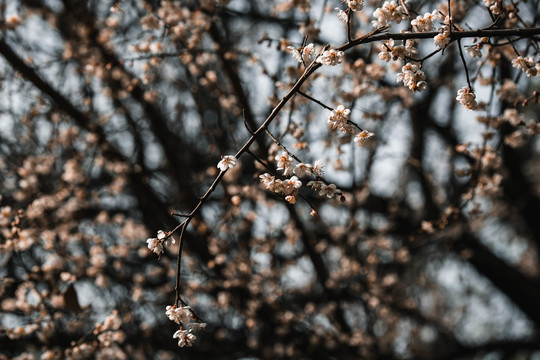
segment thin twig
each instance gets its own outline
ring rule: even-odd
[[[472,84],[470,79],[469,72],[463,52],[460,39],[457,40],[459,52],[464,68],[467,80],[468,85],[470,90],[473,91]]]
[[[297,93],[306,97],[329,110],[333,109],[319,101],[300,91],[301,85],[322,65],[315,60],[307,67],[304,72],[295,84],[272,111],[265,121],[258,128],[255,132],[251,132],[248,127],[251,136],[236,154],[236,158],[239,158],[243,153],[247,153],[252,156],[256,157],[251,153],[250,148],[257,136],[264,131],[270,136],[274,136],[268,131],[268,127],[284,107],[293,97]],[[214,191],[223,178],[227,170],[220,172],[216,177],[206,193],[200,198],[198,203],[189,215],[187,215],[185,220],[168,233],[167,237],[171,236],[175,233],[180,230],[180,241],[177,260],[176,285],[175,287],[176,293],[175,304],[181,301],[180,294],[180,280],[181,260],[185,231],[190,222],[199,211]],[[452,41],[458,41],[461,57],[465,67],[469,87],[472,89],[468,72],[461,47],[460,39],[470,37],[507,37],[511,36],[524,37],[530,37],[540,34],[540,28],[533,28],[529,29],[487,29],[472,31],[462,31],[452,32],[450,37]],[[336,49],[340,51],[345,51],[361,44],[390,39],[400,40],[432,38],[439,34],[438,32],[406,33],[382,34],[389,27],[381,27],[361,37],[349,41]],[[302,162],[290,152],[274,138],[275,141],[296,160]],[[267,165],[259,160],[267,169]],[[425,58],[426,59],[436,53],[434,53]],[[355,123],[349,122],[359,128]],[[323,51],[330,47],[326,46]]]
[[[189,215],[183,214],[171,213],[172,216],[183,217],[187,218],[188,216],[189,218]]]
[[[249,127],[247,123],[247,121],[244,115],[244,108],[242,111],[242,116],[244,125],[248,132],[252,135],[254,134],[253,132]]]
[[[325,104],[300,90],[297,93],[302,96],[310,100],[327,109],[331,111],[335,109]]]
[[[353,14],[350,8],[349,8],[346,10],[347,14],[347,40],[348,42],[352,41],[352,29],[351,31],[352,24],[351,26],[353,16],[351,15]]]
[[[289,155],[295,160],[300,163],[302,163],[302,161],[298,158],[283,145],[270,131],[266,130],[266,133],[272,140],[273,141]]]

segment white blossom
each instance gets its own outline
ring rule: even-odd
[[[391,53],[388,51],[380,51],[378,55],[381,61],[389,62],[390,61],[392,57],[391,58]]]
[[[294,195],[289,195],[285,197],[285,200],[291,204],[295,204],[296,202],[296,196]]]
[[[518,56],[518,57],[512,60],[512,66],[516,68],[520,69],[525,72],[528,77],[536,76],[538,72],[537,71],[536,66],[537,68],[537,63],[535,63],[532,57],[526,57]]]
[[[148,245],[147,245],[150,250],[158,255],[160,255],[162,252],[163,254],[163,242],[160,240],[156,238],[148,238],[146,241]]]
[[[529,67],[529,59],[522,56],[518,56],[512,60],[512,66],[516,68],[519,68],[524,71]]]
[[[310,175],[312,174],[313,166],[309,164],[301,163],[300,163],[294,168],[293,172],[297,175],[299,176]]]
[[[417,28],[419,32],[425,32],[432,31],[434,28],[434,23],[440,16],[438,11],[436,10],[435,10],[431,13],[425,13],[422,17],[422,15],[417,16],[417,18],[411,21],[411,25],[416,27]]]
[[[374,10],[373,17],[377,19],[377,20],[372,21],[373,27],[378,28],[388,26],[390,22],[394,22],[399,23],[403,20],[407,18],[400,4],[399,6],[396,1],[385,1],[382,7]]]
[[[363,131],[356,135],[354,139],[354,141],[358,143],[359,145],[363,145],[370,141],[375,135],[375,134],[366,130],[363,130]]]
[[[477,57],[481,58],[482,57],[482,53],[480,49],[476,46],[468,46],[466,47],[465,48],[466,52],[472,57],[474,58]]]
[[[349,116],[351,109],[346,109],[343,105],[339,105],[336,109],[331,111],[328,119],[328,123],[332,129],[338,129],[343,131],[348,132],[350,125],[348,124]]]
[[[315,44],[311,43],[307,45],[302,49],[302,57],[304,61],[306,64],[311,62],[312,55],[314,54],[314,45]]]
[[[307,64],[311,62],[311,58],[314,53],[314,45],[315,44],[311,43],[302,48],[298,48],[298,49],[291,46],[286,47],[291,53],[293,59],[300,63],[305,62],[303,63]]]
[[[222,171],[225,171],[236,166],[236,164],[237,160],[235,156],[231,155],[225,155],[227,156],[223,156],[222,160],[218,163],[217,167]]]
[[[178,344],[179,347],[183,347],[186,346],[191,347],[194,343],[196,340],[196,336],[189,330],[179,330],[174,333],[173,338],[177,338],[179,339]]]
[[[294,60],[300,63],[302,62],[302,57],[300,53],[299,49],[296,48],[292,46],[288,46],[287,48],[290,52]]]
[[[166,314],[171,321],[173,321],[178,324],[184,323],[185,324],[189,323],[191,319],[192,315],[191,308],[188,306],[182,306],[178,307],[175,305],[170,305],[166,307]]]
[[[322,161],[320,160],[316,160],[313,167],[313,174],[316,176],[322,176],[324,173],[324,165]]]
[[[314,191],[317,191],[321,189],[322,185],[325,185],[323,181],[318,180],[314,180],[307,183],[307,186],[311,187]]]
[[[378,55],[380,59],[387,62],[391,59],[395,61],[399,59],[399,60],[403,60],[407,57],[411,57],[419,52],[416,47],[417,43],[417,40],[411,39],[405,41],[405,45],[395,45],[394,39],[390,39],[383,42],[380,46],[380,51],[381,51]]]
[[[337,16],[340,21],[344,22],[348,22],[348,16],[347,12],[340,9],[339,8],[335,8],[335,9],[337,12]]]
[[[488,7],[491,12],[495,15],[499,15],[501,13],[502,7],[501,9],[502,4],[502,0],[484,0],[484,3],[486,7]]]
[[[427,89],[427,84],[425,81],[426,77],[424,72],[419,69],[418,65],[412,63],[408,63],[402,67],[402,73],[399,73],[396,80],[397,82],[401,82],[410,89],[414,91],[422,91]]]
[[[446,47],[449,44],[450,40],[450,33],[448,30],[444,30],[434,37],[434,41],[435,45],[442,49]]]
[[[343,58],[344,54],[343,51],[340,51],[335,49],[331,49],[323,52],[323,54],[317,58],[317,62],[323,64],[323,65],[332,66],[337,65],[342,63]]]
[[[350,9],[355,12],[358,11],[362,10],[364,5],[364,0],[349,0],[345,1]]]
[[[258,176],[267,189],[274,192],[285,196],[285,200],[292,204],[296,203],[296,196],[298,193],[298,189],[302,186],[302,182],[299,180],[297,176],[292,176],[291,178],[283,180],[277,179],[273,176],[267,173]]]
[[[275,181],[275,177],[267,173],[265,173],[259,176],[261,183],[263,183],[268,189]]]
[[[475,110],[477,106],[476,97],[474,93],[469,87],[464,87],[458,91],[456,99],[457,100],[467,109],[474,110]]]
[[[158,255],[159,255],[164,252],[163,251],[163,244],[165,239],[166,239],[168,235],[169,234],[160,229],[157,233],[157,238],[148,238],[146,241],[148,245],[147,245],[150,250]],[[175,240],[171,237],[170,236],[168,242],[167,240],[167,245],[174,244]]]
[[[283,191],[286,195],[290,195],[294,193],[302,186],[302,182],[295,176],[292,177],[283,181]]]
[[[337,193],[336,186],[335,184],[331,184],[325,185],[327,184],[322,184],[320,188],[319,194],[321,197],[325,197],[331,198]]]
[[[280,155],[275,156],[275,160],[277,163],[277,170],[281,170],[283,171],[283,175],[288,176],[286,175],[292,174],[293,168],[292,170],[291,163],[292,165],[292,160],[285,151]]]

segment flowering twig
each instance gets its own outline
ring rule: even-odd
[[[315,61],[313,61],[306,69],[302,75],[290,90],[282,99],[264,122],[251,136],[236,154],[235,157],[238,158],[244,153],[248,151],[258,135],[267,130],[267,128],[281,110],[287,103],[298,91],[303,84],[322,64]],[[175,298],[175,305],[179,304],[180,298],[179,292],[180,286],[181,257],[183,246],[183,240],[186,228],[205,203],[221,181],[227,170],[220,172],[216,177],[206,193],[200,198],[198,203],[185,220],[168,233],[167,238],[180,231],[179,237],[180,245],[179,243],[176,275]]]
[[[305,81],[319,68],[324,64],[333,65],[341,62],[341,52],[362,44],[391,39],[400,40],[434,38],[440,32],[425,32],[382,34],[388,27],[380,27],[367,34],[356,39],[352,39],[350,27],[351,11],[348,12],[348,30],[347,42],[334,50],[327,51],[329,46],[325,47],[315,60],[308,65],[304,62],[305,70],[289,91],[281,100],[262,124],[254,131],[248,127],[245,117],[243,122],[250,134],[249,138],[234,156],[227,156],[237,160],[244,152],[253,157],[266,168],[270,170],[269,166],[251,152],[250,147],[264,131],[269,136],[295,160],[301,162],[296,156],[286,149],[268,130],[269,126],[288,102],[297,94],[303,96],[325,108],[334,111],[331,107],[312,97],[300,90]],[[179,232],[180,243],[178,249],[175,293],[175,305],[184,304],[180,297],[180,280],[181,258],[186,230],[190,223],[215,190],[228,170],[225,165],[216,177],[204,195],[200,198],[198,203],[188,215],[182,215],[186,219],[166,235],[167,238]],[[461,47],[460,39],[470,37],[508,37],[512,36],[523,37],[529,37],[540,34],[540,28],[532,28],[530,29],[481,29],[473,31],[456,31],[450,33],[450,40],[458,42],[461,57],[465,67],[469,86],[472,90],[470,79]],[[347,123],[352,125],[362,131],[358,125],[347,119]],[[437,51],[425,57],[422,61],[439,52]],[[367,132],[370,138],[373,134]],[[318,182],[320,177],[316,176]]]
[[[267,170],[273,174],[275,176],[280,176],[274,168],[273,168],[263,161],[249,150],[245,152],[252,157]],[[316,211],[314,206],[306,197],[301,194],[298,194],[310,207],[313,211]],[[317,178],[321,180],[326,182],[324,183],[328,183],[323,179],[319,177]],[[285,152],[286,151],[290,154],[288,150],[284,147]],[[295,156],[292,153],[291,156]]]

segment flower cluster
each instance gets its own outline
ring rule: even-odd
[[[350,0],[342,0],[342,2],[347,3],[347,6],[353,11],[359,11],[363,9],[364,4],[364,0],[356,0],[358,1]]]
[[[477,107],[476,97],[473,91],[468,87],[463,87],[462,89],[458,90],[456,100],[458,100],[461,104],[463,106],[467,109],[471,110],[475,110]]]
[[[320,180],[318,180],[308,181],[307,186],[311,187],[314,191],[318,191],[319,192],[319,196],[324,197],[331,198],[337,195],[338,195],[342,194],[340,190],[338,190],[336,185],[334,184],[327,184]]]
[[[336,109],[331,111],[328,119],[328,123],[332,129],[337,129],[346,133],[354,132],[354,128],[348,123],[349,119],[349,115],[351,111],[350,109],[346,109],[343,105],[339,105]]]
[[[349,119],[349,117],[351,110],[346,108],[342,105],[338,105],[337,109],[331,111],[328,119],[328,123],[331,129],[337,129],[341,131],[346,134],[353,134],[357,131],[353,124]],[[361,145],[365,144],[374,137],[374,134],[370,132],[365,130],[361,130],[355,137],[354,141]]]
[[[346,11],[344,11],[339,8],[335,8],[335,9],[337,12],[338,19],[343,22],[348,22],[348,12]]]
[[[355,136],[354,141],[358,143],[359,145],[363,145],[367,143],[374,138],[375,134],[366,130],[363,130]]]
[[[502,7],[502,0],[484,0],[484,5],[489,8],[489,9],[494,15],[498,15],[501,13]]]
[[[378,28],[388,26],[390,22],[394,22],[399,23],[403,20],[407,18],[400,4],[399,6],[396,1],[385,1],[382,8],[378,8],[374,11],[373,15],[377,20],[372,20],[373,27]]]
[[[417,41],[411,39],[405,41],[405,45],[395,45],[394,39],[389,39],[382,43],[380,47],[381,52],[378,55],[380,59],[387,62],[391,60],[395,61],[399,59],[399,60],[403,60],[407,57],[411,57],[419,52],[416,47]]]
[[[195,332],[205,328],[207,324],[205,323],[192,323],[191,321],[194,317],[193,313],[189,306],[184,306],[170,305],[166,307],[166,314],[169,319],[180,325],[180,329],[174,333],[173,338],[178,338],[178,346],[181,347],[187,346],[189,347],[193,345],[196,340]],[[183,329],[184,325],[189,327],[191,329],[187,330]]]
[[[288,152],[284,152],[280,155],[275,155],[275,159],[277,163],[277,170],[282,170],[283,174],[283,175],[287,176],[291,174],[292,174],[293,170],[291,165],[293,160],[291,159],[287,153]]]
[[[314,167],[310,164],[302,163],[300,163],[294,167],[294,173],[298,176],[310,176],[314,171]]]
[[[317,62],[328,66],[334,66],[342,63],[343,58],[344,54],[343,51],[340,51],[335,49],[331,49],[323,52],[323,54],[317,58]]]
[[[150,250],[158,255],[162,255],[160,254],[163,253],[163,244],[165,240],[168,236],[168,234],[161,230],[159,230],[157,234],[157,238],[148,238],[146,241],[148,245],[147,245]],[[172,238],[170,238],[170,243],[174,244],[175,240]]]
[[[364,0],[360,0],[356,1],[352,0],[341,0],[342,2],[347,4],[348,8],[346,12],[338,8],[335,9],[338,11],[338,17],[341,21],[346,22],[348,21],[348,11],[352,11],[354,12],[362,10],[364,6]]]
[[[411,25],[416,27],[417,31],[422,32],[428,32],[433,30],[434,28],[434,22],[439,19],[440,19],[441,15],[440,15],[439,11],[435,10],[431,13],[425,13],[422,17],[422,15],[417,16],[417,18],[411,21]]]
[[[397,82],[403,82],[403,84],[413,91],[422,91],[427,89],[426,77],[424,72],[420,69],[418,65],[412,63],[408,63],[402,67],[402,73],[399,73],[397,77]]]
[[[450,41],[450,32],[447,27],[443,27],[440,32],[439,34],[434,37],[434,41],[435,45],[441,49],[445,48],[449,43]]]
[[[192,332],[192,330],[179,330],[174,333],[173,338],[177,338],[179,339],[178,344],[179,347],[183,347],[186,346],[191,347],[194,343],[196,341],[196,337]]]
[[[468,54],[473,58],[477,57],[481,58],[482,56],[481,47],[477,45],[473,45],[475,46],[466,46],[465,49]]]
[[[189,323],[193,315],[190,307],[188,306],[182,306],[178,307],[175,305],[170,306],[170,305],[166,307],[166,314],[168,318],[178,324],[185,324]]]
[[[314,53],[314,45],[315,44],[311,43],[303,47],[297,49],[291,46],[286,47],[290,51],[293,58],[295,60],[299,63],[302,63],[307,64],[311,62],[311,58]]]
[[[539,76],[540,72],[540,63],[534,61],[532,57],[526,57],[518,56],[518,57],[512,60],[512,66],[521,70],[526,73],[527,77]]]
[[[295,204],[297,199],[298,193],[303,184],[299,177],[304,176],[315,176],[318,180],[310,181],[306,185],[319,192],[320,196],[330,198],[337,194],[341,194],[334,184],[327,184],[319,179],[324,173],[324,166],[321,160],[315,161],[314,165],[304,163],[300,163],[293,168],[291,165],[292,161],[285,152],[282,156],[275,156],[278,163],[278,170],[281,169],[285,175],[285,169],[288,173],[292,172],[297,175],[282,180],[272,175],[265,173],[259,176],[261,183],[269,190],[285,197],[285,200],[291,204]]]
[[[285,200],[292,204],[296,203],[296,197],[298,193],[298,189],[302,186],[302,182],[298,178],[297,176],[293,176],[290,178],[284,180],[278,179],[274,176],[266,173],[259,176],[260,180],[265,186],[269,190],[282,195],[285,196]]]
[[[231,155],[225,155],[227,156],[223,156],[223,157],[217,166],[221,171],[225,171],[236,166],[236,164],[237,160],[235,156]]]

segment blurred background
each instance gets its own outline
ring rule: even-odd
[[[349,48],[341,65],[321,67],[303,86],[301,90],[329,107],[346,106],[353,122],[375,134],[375,140],[363,147],[328,126],[329,110],[301,95],[293,96],[267,130],[304,163],[324,162],[326,180],[336,184],[346,199],[327,199],[303,185],[295,206],[263,187],[258,176],[266,172],[257,159],[276,169],[275,156],[282,152],[270,137],[262,134],[226,175],[187,229],[184,240],[180,289],[181,297],[208,325],[192,348],[179,348],[172,335],[179,328],[165,316],[165,307],[174,303],[178,241],[159,258],[147,248],[146,239],[174,228],[183,219],[170,213],[189,214],[217,176],[220,158],[238,151],[302,74],[304,66],[294,61],[288,48],[314,43],[318,54],[326,43],[335,48],[347,42],[347,25],[338,19],[336,8],[345,10],[348,5],[336,0],[228,1],[161,1],[3,0],[0,9],[0,359],[454,359],[539,359],[540,292],[538,250],[540,242],[540,169],[536,72],[527,74],[511,64],[518,55],[538,61],[538,38],[470,38],[454,43],[422,62],[428,89],[416,94],[395,80],[404,62],[379,60],[380,41]],[[409,17],[386,31],[394,34],[410,27],[410,19],[436,9],[447,15],[449,2],[454,21],[463,30],[482,28],[537,28],[540,1],[408,1]],[[372,31],[373,12],[383,1],[364,1],[364,9],[353,13],[350,25],[353,39]],[[467,86],[467,74],[474,88],[480,110],[468,111],[455,101],[457,90]],[[431,38],[418,41],[417,60],[437,50]],[[474,58],[464,50],[474,46],[483,56]]]

